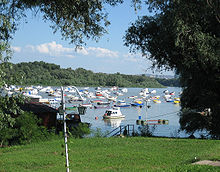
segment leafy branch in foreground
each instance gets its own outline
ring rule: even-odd
[[[197,1],[176,0],[172,1],[165,0],[161,1],[148,0],[147,2],[151,10],[156,9],[154,16],[145,16],[141,17],[129,27],[124,38],[126,46],[129,46],[131,51],[137,52],[141,52],[143,56],[153,61],[153,65],[160,68],[164,67],[168,69],[174,69],[180,77],[180,84],[183,89],[181,100],[182,113],[181,118],[184,118],[184,123],[181,123],[181,128],[188,131],[189,128],[194,128],[201,129],[200,123],[205,124],[201,126],[208,131],[214,138],[220,138],[220,96],[219,92],[220,84],[220,22],[215,18],[219,16],[220,3],[219,0]],[[210,108],[212,112],[209,120],[203,116],[192,118],[185,118],[189,114],[183,109],[190,109],[190,111],[201,112],[206,108]],[[203,123],[204,119],[207,123]],[[216,12],[218,8],[218,14]]]

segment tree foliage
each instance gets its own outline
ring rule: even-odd
[[[25,19],[27,11],[32,12],[33,16],[41,15],[45,22],[49,22],[54,33],[60,31],[63,39],[68,40],[73,43],[77,46],[84,44],[86,39],[98,40],[103,34],[108,33],[106,28],[110,23],[107,18],[108,13],[105,9],[105,6],[108,5],[114,6],[123,2],[123,0],[106,0],[102,1],[96,0],[89,0],[85,1],[79,0],[54,0],[50,1],[44,0],[36,0],[32,1],[22,0],[1,0],[0,3],[0,63],[6,62],[11,58],[12,54],[10,43],[17,29],[19,29],[20,19]],[[1,79],[5,75],[0,68],[0,86],[4,85],[4,80]]]
[[[182,113],[180,122],[185,121],[184,123],[181,123],[181,128],[193,133],[196,126],[199,130],[202,128],[208,130],[213,137],[220,138],[220,126],[218,125],[220,121],[220,69],[220,24],[219,19],[220,4],[219,0],[208,1],[194,1],[178,0],[170,1],[166,0],[162,1],[150,0],[146,2],[148,3],[151,10],[157,9],[155,16],[144,16],[140,18],[128,28],[125,37],[125,44],[131,48],[131,51],[141,51],[143,55],[150,59],[154,62],[154,65],[160,68],[165,66],[168,69],[175,69],[180,76],[180,82],[183,89],[183,93],[181,99]],[[210,118],[202,117],[195,121],[194,118],[188,118],[186,111],[187,108],[191,114],[198,115],[197,113],[191,113],[191,111],[200,112],[206,108],[211,108],[212,112]],[[201,122],[201,119],[204,119],[208,122]]]
[[[8,63],[3,66],[7,66],[4,70],[6,74],[4,79],[8,85],[42,85],[59,86],[64,85],[87,86],[101,86],[106,87],[110,86],[129,87],[164,87],[155,79],[151,78],[144,75],[128,75],[117,73],[113,74],[99,73],[93,73],[92,71],[83,69],[84,68],[79,68],[72,70],[71,68],[63,69],[58,65],[47,63],[40,61],[41,62],[34,61],[36,62],[22,63],[14,64]]]
[[[46,138],[50,135],[49,134],[45,128],[38,125],[40,121],[39,120],[36,115],[32,114],[32,113],[21,110],[20,105],[24,103],[24,98],[21,97],[23,96],[18,95],[14,95],[10,97],[7,95],[4,97],[0,96],[0,147],[7,145],[24,144],[32,142],[37,140],[41,140]]]

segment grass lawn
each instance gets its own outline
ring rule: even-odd
[[[220,140],[180,139],[158,138],[136,137],[132,137],[128,138],[96,138],[74,139],[68,139],[70,171],[126,171],[204,171],[220,171],[220,167],[192,165],[190,164],[195,161],[195,156],[197,160],[220,160]],[[50,171],[54,172],[65,171],[65,150],[63,144],[63,140],[54,140],[52,141],[44,142],[21,146],[5,147],[7,148],[0,148],[0,172],[7,171],[43,171],[41,172]]]

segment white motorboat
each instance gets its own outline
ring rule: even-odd
[[[125,116],[124,114],[123,116],[120,110],[120,107],[114,107],[110,109],[107,109],[104,115],[103,114],[103,119],[111,119],[124,118]]]

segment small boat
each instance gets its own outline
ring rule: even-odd
[[[175,101],[171,98],[167,99],[166,98],[166,102],[173,102]]]
[[[118,92],[114,93],[118,96],[122,96],[123,94],[124,93]]]
[[[91,100],[91,103],[95,103],[102,102],[102,100]]]
[[[97,105],[109,105],[111,103],[109,102],[97,102]]]
[[[132,105],[128,104],[124,104],[126,105],[114,105],[114,107],[130,107]]]
[[[93,105],[89,103],[85,104],[79,104],[80,107],[90,107],[90,109]]]
[[[179,104],[181,102],[177,100],[176,100],[172,102],[174,102],[174,104]]]
[[[138,97],[136,96],[132,96],[128,97],[130,99],[134,99]]]
[[[124,88],[120,90],[123,92],[126,93],[128,92],[128,89],[126,88]]]
[[[169,91],[168,90],[164,90],[163,92],[165,95],[169,94]]]
[[[180,102],[180,98],[174,98],[174,104],[179,104]]]
[[[161,97],[159,96],[153,96],[152,99],[159,99]]]
[[[143,106],[145,104],[141,101],[133,101],[135,102],[130,104],[133,106]]]
[[[123,100],[119,100],[116,105],[113,106],[118,107],[130,107],[130,104],[128,104]]]
[[[110,108],[110,106],[108,105],[100,105],[98,106],[94,106],[95,109],[103,109]]]
[[[120,107],[114,107],[110,109],[107,109],[104,115],[103,114],[103,119],[114,119],[121,118],[125,118],[124,114],[123,116],[120,110]]]
[[[171,92],[170,95],[175,95],[175,92]]]
[[[102,92],[100,91],[96,91],[95,95],[98,96],[103,96]]]
[[[157,99],[153,100],[154,103],[161,103],[161,101]]]
[[[105,97],[110,101],[117,101],[117,96],[115,97],[111,96],[107,96],[109,97]]]
[[[153,90],[149,93],[153,94],[156,94],[156,90]]]

